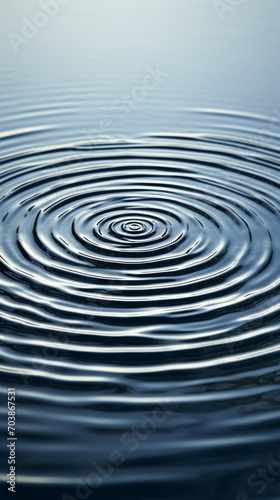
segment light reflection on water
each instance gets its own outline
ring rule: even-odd
[[[38,14],[38,3],[4,5],[0,24],[5,50],[0,62],[3,75],[0,105],[1,247],[1,373],[4,383],[0,399],[5,402],[7,386],[17,388],[18,494],[25,498],[59,498],[64,492],[77,498],[77,478],[83,481],[95,472],[98,489],[87,485],[87,497],[110,498],[114,493],[123,498],[167,499],[235,499],[241,494],[258,497],[257,488],[249,485],[247,479],[261,467],[272,469],[272,460],[279,460],[279,172],[280,106],[276,84],[279,71],[276,61],[278,2],[242,2],[220,19],[213,3],[204,1],[86,2],[82,6],[72,1],[60,7],[55,15],[15,51],[9,33],[23,34],[23,16],[32,21]],[[272,475],[262,491],[263,499],[278,499],[279,481]],[[121,463],[107,466],[115,449],[121,454]],[[0,476],[6,481],[6,450]]]

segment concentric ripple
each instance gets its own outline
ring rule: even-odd
[[[1,159],[1,233],[2,323],[3,327],[4,359],[1,370],[74,381],[94,381],[98,372],[103,381],[136,375],[163,373],[176,370],[184,378],[185,370],[228,365],[279,352],[279,251],[280,247],[279,214],[279,147],[254,140],[243,140],[230,136],[200,134],[196,136],[151,136],[142,140],[99,144],[94,147],[78,144],[14,154]],[[46,355],[40,370],[33,366],[25,345],[34,345],[41,349],[55,348],[62,356],[51,359]]]
[[[1,240],[0,270],[1,278],[1,372],[3,379],[16,388],[19,411],[18,430],[26,459],[18,477],[21,484],[75,484],[75,476],[86,478],[91,471],[89,463],[107,459],[113,449],[123,449],[127,462],[109,478],[113,486],[144,480],[159,485],[163,477],[174,487],[190,473],[196,489],[206,471],[217,471],[226,478],[232,470],[232,457],[237,457],[234,467],[238,473],[259,466],[254,449],[269,453],[279,445],[279,287],[280,283],[279,178],[280,150],[277,136],[271,144],[251,132],[244,137],[241,130],[238,138],[231,134],[153,135],[140,140],[108,142],[91,146],[79,143],[7,154],[0,158],[1,202],[0,206]],[[121,438],[149,420],[157,405],[170,407],[169,418],[158,426],[152,438],[139,443],[139,455],[132,455],[127,447],[121,448]],[[44,443],[43,439],[49,440],[39,461],[33,443]],[[82,459],[78,462],[65,443],[71,443]],[[6,470],[0,479],[6,481]]]

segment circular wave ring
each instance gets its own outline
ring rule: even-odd
[[[103,371],[102,364],[93,364],[87,353],[106,353],[106,369],[117,372],[140,373],[144,370],[142,355],[145,351],[145,372],[179,370],[226,364],[280,350],[277,335],[279,327],[279,256],[280,242],[279,219],[279,150],[276,146],[241,142],[229,137],[196,137],[164,135],[151,137],[141,141],[108,143],[92,147],[81,144],[1,158],[1,276],[3,284],[1,319],[7,333],[2,339],[22,346],[28,339],[46,342],[45,332],[64,332],[70,337],[67,344],[57,341],[56,346],[70,355],[77,348],[86,356],[83,365],[73,358],[70,370]],[[124,357],[123,367],[116,365],[114,355],[121,351]],[[46,361],[45,373],[50,374],[55,367]],[[129,361],[132,351],[140,361]],[[15,336],[14,331],[21,328],[24,334]]]

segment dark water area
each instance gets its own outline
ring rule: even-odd
[[[124,500],[279,500],[280,496],[280,295],[280,188],[279,1],[144,0],[140,3],[127,0],[12,2],[1,6],[0,183],[0,271],[1,291],[0,324],[1,499],[13,497],[7,486],[8,462],[8,388],[15,388],[16,499],[77,500],[120,498]]]

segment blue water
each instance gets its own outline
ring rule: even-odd
[[[0,114],[0,165],[1,389],[1,498],[11,498],[7,488],[7,388],[16,388],[16,498],[77,500],[117,498],[143,500],[280,500],[280,364],[279,167],[280,163],[279,28],[280,2],[270,1],[145,0],[140,3],[127,0],[14,2],[1,6],[0,32],[2,36]]]

